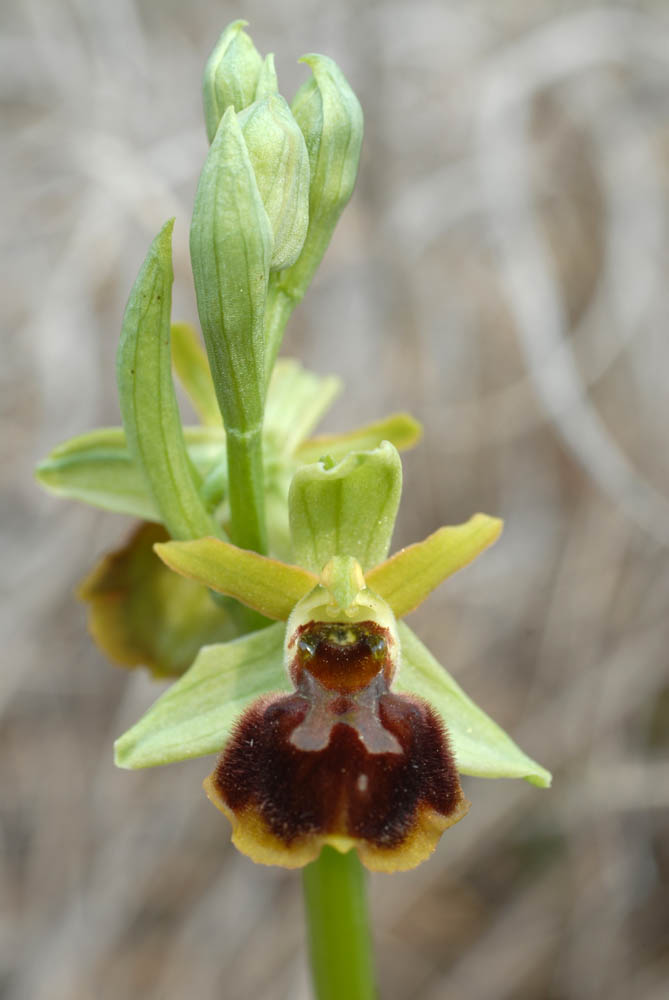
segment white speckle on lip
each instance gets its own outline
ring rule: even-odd
[[[359,774],[357,781],[357,787],[360,792],[366,792],[368,785],[368,777],[364,774]]]

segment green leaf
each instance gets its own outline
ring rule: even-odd
[[[219,533],[220,529],[205,508],[198,491],[195,472],[187,454],[171,373],[170,326],[172,271],[171,237],[174,220],[165,225],[151,246],[132,291],[126,308],[117,356],[117,374],[120,406],[129,454],[142,469],[161,520],[173,538],[187,538]]]
[[[343,458],[352,450],[370,450],[376,448],[384,441],[388,441],[400,451],[411,449],[422,437],[422,426],[408,413],[396,413],[377,421],[343,434],[322,435],[305,441],[296,448],[295,456],[300,462],[308,463],[316,461],[323,455],[327,455],[336,460]]]
[[[443,527],[420,542],[407,547],[394,554],[391,558],[372,569],[366,576],[367,585],[387,601],[397,617],[403,617],[422,603],[432,590],[453,573],[467,565],[499,537],[503,524],[500,519],[477,513],[464,524]]]
[[[53,494],[87,503],[117,513],[133,516],[143,520],[160,521],[161,515],[149,491],[146,479],[140,466],[131,458],[127,448],[125,434],[122,428],[101,428],[71,439],[58,446],[37,466],[36,475],[39,482]],[[225,450],[225,437],[222,428],[185,427],[184,434],[189,457],[199,474],[204,477],[220,462]]]
[[[168,542],[154,546],[156,553],[171,569],[216,591],[235,598],[269,618],[286,620],[297,602],[316,585],[318,578],[297,566],[292,566],[213,538],[205,538],[188,542]]]
[[[279,623],[231,642],[203,648],[190,669],[159,698],[138,723],[117,740],[115,746],[115,759],[118,766],[130,769],[154,766],[216,753],[224,746],[240,713],[257,697],[270,691],[287,692],[293,690],[283,663],[283,645],[285,625]]]
[[[401,492],[402,475],[401,462],[396,449],[387,441],[372,451],[353,452],[337,464],[326,461],[300,467],[293,478],[289,494],[289,514],[295,562],[318,574],[332,557],[338,555],[355,557],[365,572],[384,558],[388,552]]]
[[[132,534],[124,546],[105,556],[79,586],[77,596],[89,605],[88,627],[98,646],[112,660],[126,667],[146,666],[157,676],[179,676],[189,667],[201,646],[234,638],[240,631],[229,613],[206,588],[173,573],[160,561],[153,550],[153,544],[167,540],[165,528],[157,524],[143,523]]]
[[[275,366],[269,388],[265,413],[265,435],[274,448],[284,456],[292,455],[299,443],[314,427],[341,391],[341,380],[335,376],[320,376],[306,369],[297,360],[281,358]],[[317,460],[325,452],[321,451],[311,461]]]
[[[402,662],[394,687],[399,692],[412,693],[425,699],[441,716],[449,734],[459,769],[462,773],[487,778],[523,778],[540,787],[550,787],[551,774],[525,754],[501,728],[495,723],[470,699],[406,624],[399,622],[399,631],[402,654]]]
[[[204,425],[218,427],[223,426],[206,354],[193,327],[185,323],[172,324],[171,331],[172,361],[175,370],[191,401],[196,412]]]

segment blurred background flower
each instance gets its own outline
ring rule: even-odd
[[[115,771],[111,743],[156,697],[149,677],[108,667],[85,632],[85,611],[71,593],[93,557],[118,544],[128,522],[46,496],[33,485],[32,468],[55,444],[90,427],[118,423],[113,362],[125,301],[152,235],[175,214],[175,320],[197,318],[186,250],[191,207],[207,144],[199,99],[202,67],[221,29],[236,16],[246,16],[259,50],[274,51],[282,90],[290,96],[309,73],[295,61],[303,52],[323,51],[339,62],[366,110],[366,131],[359,183],[312,289],[290,322],[283,350],[318,372],[342,375],[347,387],[323,428],[342,431],[396,409],[410,409],[427,425],[423,444],[404,458],[406,489],[393,548],[481,509],[505,518],[504,538],[485,558],[446,584],[410,619],[422,637],[477,701],[556,774],[553,792],[541,795],[519,783],[464,784],[475,806],[418,872],[371,879],[383,1000],[439,1000],[452,996],[523,1000],[660,1000],[669,974],[669,669],[669,445],[668,341],[669,15],[661,0],[607,4],[480,0],[247,4],[167,0],[4,0],[0,14],[0,95],[2,99],[2,453],[4,594],[0,683],[0,993],[9,1000],[183,1000],[299,1000],[308,996],[299,882],[289,873],[256,867],[234,851],[216,813],[197,789],[209,762],[195,761],[148,773]]]

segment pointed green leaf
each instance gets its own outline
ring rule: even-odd
[[[292,454],[299,443],[314,427],[341,391],[341,380],[335,376],[321,376],[307,370],[297,360],[281,358],[276,364],[269,387],[265,415],[265,434],[276,450],[287,456]],[[311,460],[316,461],[325,452],[321,451]]]
[[[385,442],[373,451],[353,452],[337,464],[326,461],[300,467],[293,478],[289,494],[289,514],[295,562],[317,573],[336,555],[353,556],[365,572],[387,556],[401,493],[402,472],[400,458],[392,444]]]
[[[523,778],[540,787],[550,787],[551,774],[525,754],[502,729],[471,700],[405,623],[399,622],[399,631],[402,653],[402,664],[394,685],[398,692],[412,693],[427,700],[442,718],[450,737],[459,769],[462,773],[487,778]]]
[[[323,435],[305,441],[295,450],[295,457],[300,461],[306,463],[315,462],[325,454],[336,460],[343,458],[352,450],[370,450],[379,446],[383,440],[389,441],[400,451],[411,449],[421,439],[422,429],[420,423],[407,413],[397,413],[346,433]]]
[[[115,759],[118,766],[130,769],[154,766],[219,752],[229,737],[239,715],[256,697],[269,691],[286,692],[293,690],[283,664],[284,624],[277,624],[228,643],[204,647],[189,670],[162,695],[137,724],[117,740],[115,746]]]
[[[165,225],[152,244],[133,288],[126,308],[117,356],[117,375],[120,405],[129,453],[143,471],[152,497],[171,536],[175,538],[187,538],[219,533],[218,525],[208,513],[198,493],[195,473],[187,453],[171,373],[170,326],[172,271],[171,239],[173,220]]]
[[[387,601],[397,617],[402,617],[417,607],[446,578],[469,563],[500,536],[503,524],[500,519],[477,513],[464,524],[443,527],[420,542],[407,547],[399,551],[386,561],[374,567],[366,576],[367,585]]]
[[[143,520],[160,521],[161,515],[150,493],[142,469],[131,458],[126,445],[125,433],[122,428],[101,428],[73,438],[58,446],[37,466],[36,475],[39,482],[53,494],[87,503],[117,513],[133,516]],[[184,434],[189,457],[199,474],[204,478],[220,461],[225,452],[225,436],[222,428],[185,427]]]
[[[172,361],[175,370],[195,409],[203,424],[215,427],[222,427],[222,422],[206,354],[193,327],[185,323],[172,324],[171,334]]]
[[[287,619],[295,604],[317,584],[317,577],[297,566],[292,566],[213,538],[205,538],[188,542],[170,542],[155,545],[156,554],[174,571],[206,585],[211,589],[235,598],[269,618],[283,620]]]

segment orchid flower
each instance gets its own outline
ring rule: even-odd
[[[443,831],[464,816],[468,808],[457,773],[488,777],[520,777],[546,788],[551,776],[527,756],[458,686],[405,623],[397,621],[419,604],[442,580],[467,564],[499,536],[502,521],[479,513],[462,525],[443,528],[386,559],[401,490],[401,463],[396,449],[386,441],[374,450],[354,452],[335,464],[329,457],[297,470],[288,496],[294,565],[266,557],[212,537],[155,545],[159,557],[175,572],[241,602],[276,623],[244,637],[202,648],[193,665],[116,744],[116,760],[121,767],[140,768],[219,752],[217,764],[204,784],[208,797],[232,822],[234,844],[255,861],[295,868],[314,860],[326,844],[344,853],[354,848],[367,868],[384,871],[406,870],[423,861],[434,849]]]

